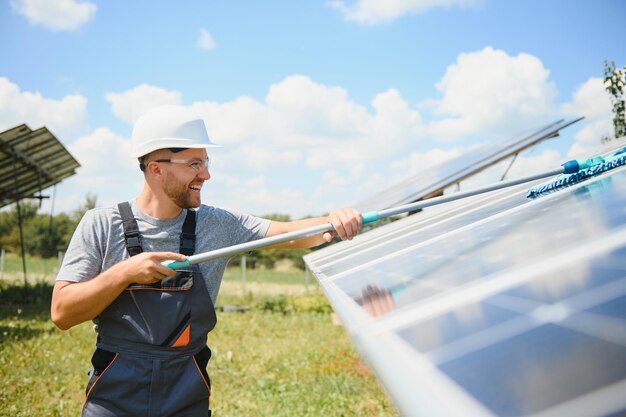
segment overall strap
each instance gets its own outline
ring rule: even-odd
[[[122,219],[126,246],[128,252],[130,256],[134,256],[143,252],[141,244],[141,235],[139,231],[138,225],[130,206],[129,202],[118,203],[118,208]]]
[[[195,245],[196,237],[195,233],[196,225],[196,211],[189,209],[187,209],[186,217],[183,224],[182,228],[182,232],[180,236],[180,253],[189,256],[193,255],[195,251]]]

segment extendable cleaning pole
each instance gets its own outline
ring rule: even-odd
[[[561,168],[522,178],[514,180],[506,181],[471,190],[433,198],[409,204],[383,210],[363,213],[362,218],[363,225],[396,215],[469,197],[501,189],[536,180],[561,174],[571,174],[603,162],[602,158],[590,158],[583,160],[574,160],[564,163]],[[300,230],[228,247],[190,256],[184,261],[164,261],[162,264],[172,269],[177,269],[223,257],[231,256],[235,254],[312,236],[333,230],[333,226],[328,223]]]

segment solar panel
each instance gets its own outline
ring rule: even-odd
[[[626,212],[626,168],[619,168],[533,201],[525,198],[526,190],[534,184],[518,186],[419,213],[364,234],[353,241],[334,245],[306,256],[305,261],[318,280],[362,356],[373,369],[403,416],[606,416],[626,413]],[[610,145],[614,148],[626,146],[626,139]]]
[[[35,197],[35,193],[52,186],[75,174],[75,171],[80,165],[50,131],[44,127],[34,131],[25,125],[21,125],[0,133],[0,207],[12,203],[17,199]]]
[[[582,119],[561,120],[514,136],[467,152],[460,156],[443,162],[437,165],[424,170],[372,196],[353,205],[355,207],[363,211],[372,211],[409,203],[434,195],[449,186],[459,182],[502,160],[544,140],[557,136],[560,130]]]

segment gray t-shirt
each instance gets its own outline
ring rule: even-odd
[[[79,282],[91,279],[115,264],[129,257],[125,244],[121,217],[117,206],[89,210],[81,220],[71,240],[56,280]],[[201,253],[258,239],[265,236],[271,221],[230,210],[201,205],[196,211],[196,246],[195,253]],[[135,215],[142,238],[143,251],[166,251],[179,252],[182,227],[186,213],[184,209],[177,218],[163,220],[154,218],[142,212],[133,200],[130,205]],[[199,264],[211,299],[215,303],[228,258],[222,258]]]

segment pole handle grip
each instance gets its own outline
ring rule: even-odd
[[[379,215],[377,211],[372,211],[370,212],[362,213],[362,223],[365,224],[371,223],[375,222],[379,220]]]
[[[167,260],[160,263],[162,264],[162,265],[174,270],[189,267],[191,264],[188,258],[184,261]]]
[[[570,174],[575,173],[581,170],[587,169],[593,166],[604,163],[605,159],[599,155],[595,157],[578,160],[571,160],[566,162],[562,165],[564,169],[564,174]]]

